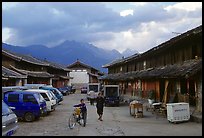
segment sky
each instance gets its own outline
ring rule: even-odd
[[[81,42],[87,42],[101,48],[112,50],[115,49],[122,53],[125,49],[130,49],[142,53],[178,35],[196,27],[202,25],[202,2],[2,2],[2,42],[9,44],[21,46],[26,46],[35,44],[39,44],[51,47],[58,45],[66,40],[73,40]]]

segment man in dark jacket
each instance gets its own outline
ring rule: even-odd
[[[102,118],[103,113],[104,101],[104,97],[103,97],[101,92],[99,92],[98,97],[96,99],[96,103],[97,113],[99,116],[98,120],[103,121]]]

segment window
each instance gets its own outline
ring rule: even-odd
[[[42,97],[47,101],[49,101],[49,99],[46,93],[41,93]]]
[[[123,69],[121,65],[120,69],[121,73]]]
[[[19,100],[19,94],[9,94],[8,97],[8,102],[18,102]]]
[[[23,101],[26,102],[36,102],[36,101],[35,97],[31,94],[24,94],[23,97]]]
[[[143,68],[145,71],[146,67],[146,61],[144,61],[143,64]]]

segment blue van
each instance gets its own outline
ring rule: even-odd
[[[42,96],[39,94],[41,93],[33,92],[19,91],[21,90],[17,91],[9,91],[5,93],[4,94],[4,101],[9,107],[17,116],[18,118],[23,119],[25,120],[23,121],[31,122],[43,115],[47,114],[46,103]]]
[[[57,98],[57,103],[58,103],[62,101],[63,101],[63,94],[56,88],[47,86],[43,86],[39,88],[41,89],[48,90],[52,91]]]

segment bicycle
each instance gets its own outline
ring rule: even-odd
[[[73,112],[69,118],[68,124],[70,129],[73,129],[77,123],[80,125],[84,126],[85,128],[86,124],[87,116],[87,112],[83,113],[82,113],[80,108],[79,107],[75,107]]]

